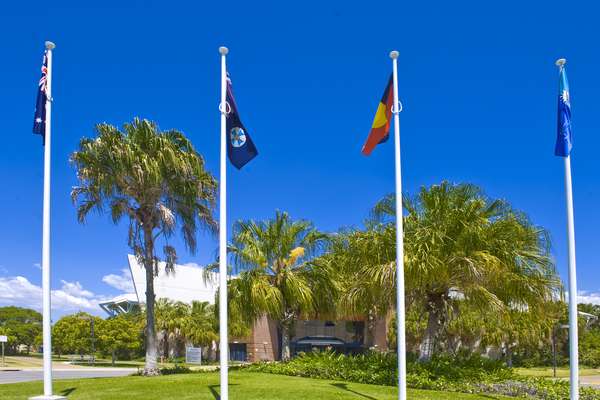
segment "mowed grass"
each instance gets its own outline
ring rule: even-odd
[[[538,377],[553,378],[553,368],[543,367],[533,367],[531,368],[515,368],[516,373],[523,376]],[[586,368],[581,367],[579,371],[579,376],[587,376],[600,375],[600,369]],[[558,367],[556,373],[557,378],[569,378],[569,367]]]
[[[74,400],[93,400],[137,399],[144,400],[175,399],[214,400],[218,398],[219,390],[219,373],[197,373],[193,374],[172,375],[150,378],[141,377],[105,378],[70,380],[56,380],[54,384],[55,394],[65,395]],[[236,371],[230,372],[230,398],[248,400],[304,400],[308,399],[331,400],[396,400],[398,395],[394,387],[390,387],[275,375]],[[42,393],[42,382],[37,382],[0,385],[0,400],[20,400]],[[501,396],[461,394],[431,391],[409,390],[409,398],[423,400],[462,400],[509,399]]]

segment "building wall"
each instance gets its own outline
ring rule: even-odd
[[[360,323],[363,326],[358,328],[359,332],[358,333],[354,321],[347,321],[303,320],[299,320],[295,326],[295,333],[292,338],[292,342],[296,341],[305,337],[313,337],[317,336],[326,337],[335,337],[340,339],[347,343],[364,343],[364,324]]]
[[[308,336],[322,336],[335,337],[341,339],[347,343],[362,343],[365,348],[373,348],[380,351],[388,351],[387,338],[387,325],[385,317],[376,321],[371,339],[367,342],[366,332],[357,334],[348,321],[301,320],[296,323],[295,332],[292,342]],[[277,323],[263,316],[254,323],[251,336],[235,342],[246,343],[247,349],[247,361],[252,362],[278,360],[280,353],[280,344],[278,336]]]
[[[387,336],[387,325],[386,318],[380,318],[376,321],[373,333],[373,341],[372,345],[376,350],[383,351],[388,351]]]
[[[165,269],[165,262],[159,263],[158,274],[154,279],[154,286],[156,299],[167,298],[176,301],[181,301],[188,304],[195,300],[198,301],[204,301],[214,304],[218,286],[218,274],[210,272],[206,277],[204,268],[179,265],[175,265],[173,272],[167,273]],[[144,304],[145,300],[146,280],[145,270],[143,266],[139,264],[134,255],[128,255],[128,261],[136,294],[139,302]]]
[[[277,359],[280,353],[278,336],[276,323],[265,316],[263,316],[254,323],[251,336],[246,343],[247,345],[247,349],[248,361],[252,362],[265,361],[272,361]]]

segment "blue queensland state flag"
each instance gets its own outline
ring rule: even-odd
[[[238,169],[240,169],[259,154],[250,136],[241,121],[238,112],[236,103],[233,94],[231,81],[228,75],[227,80],[226,104],[227,109],[226,120],[226,129],[228,137],[227,146],[228,157],[231,163]]]
[[[43,143],[45,143],[46,110],[46,106],[47,96],[46,91],[47,69],[47,56],[45,51],[41,70],[41,76],[39,81],[33,127],[33,133],[41,135],[43,139]]]
[[[557,127],[557,137],[555,149],[555,156],[568,157],[572,149],[572,143],[573,137],[572,133],[570,97],[568,83],[564,65],[560,65],[559,89],[558,104]]]

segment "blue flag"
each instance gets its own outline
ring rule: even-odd
[[[41,135],[45,143],[46,110],[46,105],[47,97],[46,90],[47,68],[47,56],[45,51],[41,70],[42,73],[39,81],[34,119],[33,133]]]
[[[557,127],[557,137],[555,149],[555,155],[563,157],[568,157],[572,149],[572,142],[573,138],[572,134],[571,115],[571,110],[569,88],[565,69],[563,64],[560,67],[559,89],[558,104]]]
[[[238,169],[240,169],[251,160],[258,155],[257,149],[243,124],[240,119],[233,94],[231,81],[228,75],[227,80],[226,106],[227,110],[226,119],[226,130],[228,138],[227,143],[227,151],[230,162]]]

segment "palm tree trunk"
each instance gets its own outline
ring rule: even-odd
[[[419,359],[420,362],[425,362],[430,361],[434,352],[435,341],[439,331],[440,327],[439,320],[439,316],[437,310],[435,310],[435,307],[431,307],[429,311],[428,322],[426,330],[422,341],[420,346]]]
[[[163,354],[164,360],[168,360],[169,358],[169,332],[167,331],[164,332],[163,341]]]
[[[506,345],[506,363],[509,368],[512,368],[513,364],[513,354],[511,345],[508,342]]]
[[[144,225],[145,257],[144,264],[146,275],[146,353],[144,375],[158,375],[157,360],[157,355],[158,351],[157,344],[157,338],[155,326],[155,302],[154,279],[154,259],[152,229],[149,223]]]
[[[374,333],[376,320],[375,319],[374,313],[371,309],[368,313],[367,317],[366,326],[365,344],[371,349],[374,345]]]
[[[153,266],[146,266],[146,354],[144,374],[147,375],[157,375],[157,355],[158,351],[157,346],[157,337],[155,327],[155,317],[154,313],[155,299],[153,280],[154,279]]]
[[[287,323],[283,323],[281,326],[282,341],[281,358],[282,361],[287,361],[291,358],[290,345],[290,328]]]

